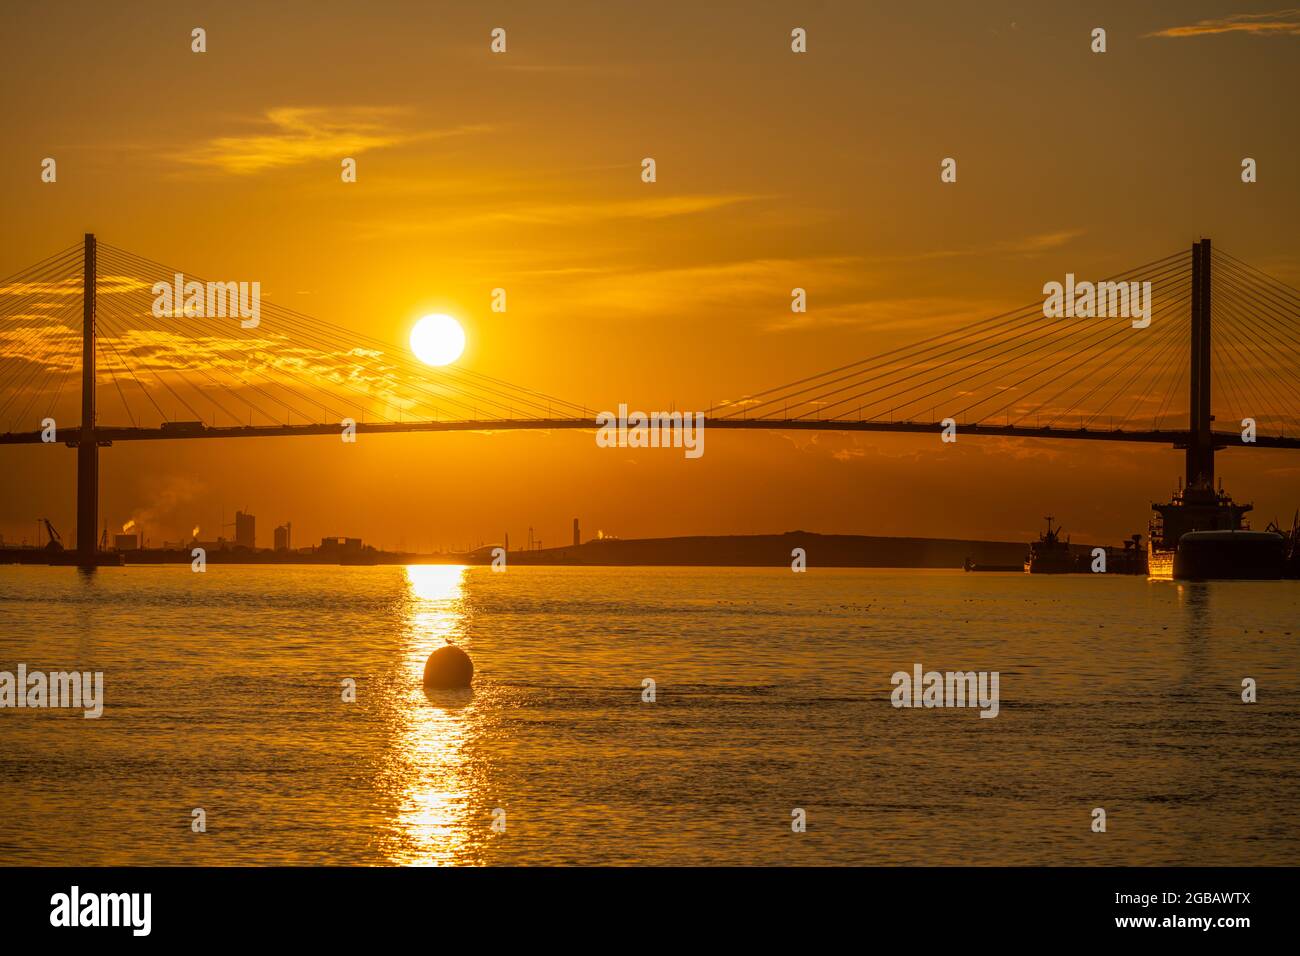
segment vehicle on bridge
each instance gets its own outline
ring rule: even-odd
[[[207,426],[201,421],[166,421],[161,424],[161,431],[165,433],[174,434],[191,434],[205,431]]]

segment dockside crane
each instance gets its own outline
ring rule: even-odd
[[[64,550],[61,537],[48,518],[42,518],[41,520],[48,535],[48,541],[44,546],[44,550],[54,552],[60,552]]]

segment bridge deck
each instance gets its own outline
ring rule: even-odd
[[[99,444],[132,441],[250,438],[339,435],[342,425],[325,423],[296,425],[213,426],[189,431],[108,426],[96,428],[96,438]],[[991,436],[1048,439],[1152,443],[1186,447],[1188,430],[1139,430],[1037,427],[983,424],[957,425],[957,436]],[[396,423],[356,423],[356,432],[372,434],[473,431],[488,432],[527,430],[597,430],[593,419],[555,418],[541,419],[429,421]],[[719,418],[705,420],[705,429],[866,432],[937,434],[943,429],[942,423],[793,419],[753,419]],[[1254,447],[1300,449],[1300,438],[1258,435]],[[41,431],[0,434],[0,445],[42,444]],[[1250,447],[1237,432],[1214,432],[1215,444],[1221,447]],[[61,429],[60,442],[73,448],[79,444],[80,426]]]

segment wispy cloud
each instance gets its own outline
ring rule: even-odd
[[[485,130],[486,126],[460,126],[437,130],[415,130],[406,126],[407,110],[391,107],[363,108],[279,107],[268,110],[252,124],[255,128],[248,133],[215,137],[190,149],[170,154],[173,160],[187,164],[215,168],[229,173],[246,174],[323,159],[339,160],[369,151],[419,141],[464,135]]]
[[[1189,25],[1170,27],[1145,35],[1149,37],[1181,38],[1236,33],[1270,36],[1300,36],[1300,8],[1291,8],[1273,12],[1252,14],[1238,14],[1217,18],[1204,19]]]
[[[545,203],[490,214],[489,218],[504,221],[544,224],[580,223],[596,219],[626,219],[649,220],[665,219],[709,211],[762,198],[758,196],[718,194],[714,195],[682,195],[633,200],[593,203]]]
[[[999,313],[1006,304],[990,300],[974,301],[968,298],[913,297],[864,300],[824,306],[806,313],[779,313],[764,325],[767,332],[791,331],[814,327],[870,325],[875,332],[920,331],[951,327]]]
[[[372,238],[454,232],[480,226],[584,226],[597,222],[626,220],[646,222],[700,214],[766,198],[761,196],[740,194],[696,194],[627,200],[592,201],[576,200],[548,200],[506,204],[499,208],[484,207],[480,202],[457,210],[443,209],[437,217],[419,215],[404,219],[387,218],[366,224],[360,235]]]
[[[992,244],[952,249],[942,249],[891,256],[877,256],[872,259],[877,262],[915,262],[997,254],[1033,256],[1064,246],[1086,234],[1084,229],[1070,229],[1032,235],[1020,238],[1000,241]]]
[[[1008,241],[996,244],[993,248],[995,252],[1007,252],[1023,254],[1032,254],[1061,247],[1084,235],[1085,231],[1081,229],[1073,229],[1033,235],[1022,239]]]
[[[859,281],[848,269],[859,261],[856,257],[758,258],[656,269],[621,269],[594,273],[589,279],[570,284],[565,295],[570,305],[593,310],[617,310],[624,315],[660,316],[686,315],[686,303],[698,308],[743,312],[769,306],[774,300],[789,304],[790,289],[801,283],[829,294]]]
[[[560,74],[564,73],[579,74],[610,73],[615,72],[615,68],[607,65],[568,63],[564,64],[554,63],[512,63],[502,65],[498,68],[506,71],[528,73],[551,73]]]
[[[37,295],[58,296],[80,296],[82,291],[82,283],[81,278],[40,282],[16,282],[0,285],[0,296],[33,296]]]

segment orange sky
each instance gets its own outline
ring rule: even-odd
[[[448,311],[467,327],[466,367],[598,408],[703,408],[1036,300],[1044,282],[1071,271],[1100,277],[1188,246],[1197,236],[1299,286],[1296,90],[1300,85],[1298,18],[1231,4],[936,4],[368,4],[315,2],[264,4],[58,4],[5,11],[4,149],[0,151],[0,275],[9,275],[94,231],[105,242],[215,278],[259,281],[268,300],[400,345],[419,315]],[[699,461],[668,452],[596,449],[590,433],[369,436],[343,450],[335,439],[118,445],[102,453],[101,514],[115,527],[134,515],[155,542],[202,525],[205,538],[238,507],[258,514],[261,545],[277,522],[292,520],[298,545],[332,533],[418,548],[539,535],[547,544],[567,541],[571,518],[620,536],[805,530],[1025,538],[1052,512],[1078,537],[1113,539],[1145,529],[1150,501],[1168,496],[1182,469],[1178,452],[1137,446],[972,440],[944,450],[927,438],[713,432]],[[8,541],[34,536],[36,516],[48,515],[70,537],[74,523],[74,453],[61,447],[0,448],[0,530]],[[1300,455],[1252,450],[1223,453],[1219,469],[1237,498],[1255,501],[1263,523],[1300,505]],[[958,183],[939,183],[941,157],[958,158]],[[1241,157],[1259,160],[1259,183],[1240,183]],[[808,314],[790,313],[790,289],[808,289]],[[789,52],[793,26],[808,29],[808,54]],[[358,159],[358,183],[340,183],[341,157]],[[507,29],[508,53],[490,54],[489,30]],[[1108,53],[1090,53],[1089,32],[1107,28]],[[193,27],[207,29],[208,53],[189,52]],[[58,183],[40,182],[40,161],[57,158]],[[656,158],[658,182],[641,182],[640,160]],[[508,312],[490,312],[490,293],[507,289]]]

